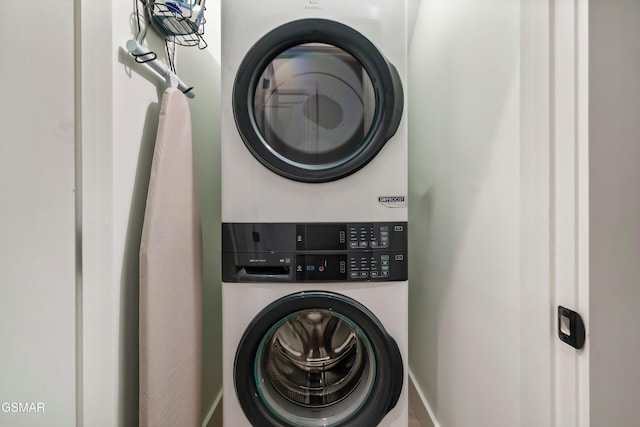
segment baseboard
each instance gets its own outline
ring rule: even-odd
[[[410,369],[408,374],[409,378],[409,400],[415,415],[421,427],[440,427],[435,415],[422,391],[419,387],[411,370]]]
[[[202,424],[202,427],[222,427],[222,402],[223,392],[221,389],[220,391],[210,408]]]

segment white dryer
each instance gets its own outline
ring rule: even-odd
[[[405,0],[281,0],[263,3],[250,0],[222,0],[222,161],[223,421],[225,427],[271,426],[398,427],[407,425],[407,140],[405,104],[407,40]]]
[[[222,190],[222,222],[241,222],[406,221],[407,169],[407,138],[405,106],[407,47],[406,22],[406,2],[402,0],[282,0],[267,2],[248,0],[222,0],[222,134],[221,161],[223,185]]]

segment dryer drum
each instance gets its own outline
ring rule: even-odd
[[[237,349],[234,370],[234,379],[239,402],[252,425],[300,427],[377,425],[396,404],[402,388],[403,368],[401,356],[396,344],[372,312],[356,301],[340,294],[323,291],[290,294],[270,304],[257,315],[246,330]]]
[[[242,61],[237,72],[233,90],[233,111],[238,131],[248,149],[263,165],[286,178],[306,182],[325,182],[339,179],[354,173],[372,160],[395,133],[401,120],[404,100],[402,85],[396,69],[368,39],[356,30],[341,23],[323,19],[304,19],[285,24],[272,30],[254,44]]]

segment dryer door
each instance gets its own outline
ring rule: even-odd
[[[313,427],[318,426],[376,426],[397,403],[402,388],[403,368],[401,355],[397,345],[374,315],[363,305],[343,295],[321,291],[296,293],[282,298],[269,305],[255,317],[245,332],[236,353],[234,375],[237,396],[247,418],[255,426]]]
[[[368,39],[353,29],[337,22],[320,19],[305,19],[288,23],[269,32],[251,48],[239,67],[234,85],[233,108],[237,128],[246,146],[261,163],[273,171],[287,178],[305,182],[324,182],[339,179],[357,171],[372,160],[398,128],[402,115],[404,99],[402,85],[397,71]]]

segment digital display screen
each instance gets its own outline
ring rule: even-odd
[[[327,254],[329,255],[300,255],[296,257],[296,280],[319,281],[342,280],[347,280],[347,255]]]
[[[299,225],[296,227],[297,233],[297,250],[342,250],[346,249],[347,239],[345,224],[308,224],[306,225]]]

